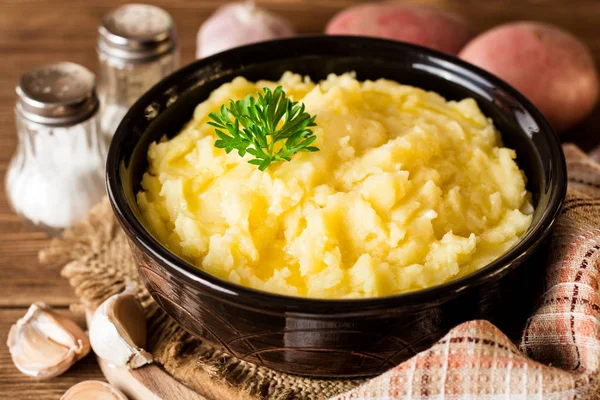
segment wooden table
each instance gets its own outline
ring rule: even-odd
[[[95,70],[95,53],[96,29],[102,14],[124,2],[115,0],[3,0],[0,15],[0,128],[0,235],[0,339],[5,342],[10,325],[20,317],[32,302],[42,300],[67,313],[69,304],[76,299],[66,281],[59,276],[59,269],[39,266],[36,253],[49,242],[47,236],[24,225],[9,209],[4,191],[4,178],[8,163],[16,144],[13,109],[15,99],[14,88],[20,73],[43,63],[68,60]],[[421,3],[456,11],[468,16],[479,31],[499,23],[517,19],[527,19],[551,22],[567,29],[584,39],[592,49],[600,66],[600,3],[596,0],[496,0],[491,1],[467,0],[428,0]],[[38,382],[21,375],[12,364],[7,348],[3,343],[0,347],[0,399],[57,399],[70,386],[82,380],[103,378],[93,358],[89,356],[62,376],[49,381]],[[288,18],[301,33],[320,33],[326,22],[335,12],[348,5],[361,2],[350,0],[265,0],[258,3]],[[150,2],[166,9],[174,17],[179,32],[183,64],[193,60],[196,31],[203,20],[222,2],[218,0],[162,0]],[[600,121],[600,109],[591,119],[565,136],[587,150],[600,141],[600,132],[593,132]]]

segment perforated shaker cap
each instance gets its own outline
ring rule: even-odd
[[[97,111],[99,104],[95,88],[95,75],[83,66],[68,62],[62,62],[41,66],[22,75],[16,88],[18,99],[16,109],[24,118],[37,123],[50,126],[69,126],[74,125],[91,117]]]
[[[174,50],[176,46],[176,38],[175,27],[172,17],[164,10],[155,6],[143,4],[127,4],[110,12],[105,16],[99,29],[99,35],[97,51],[101,54],[112,59],[135,63],[150,61]]]

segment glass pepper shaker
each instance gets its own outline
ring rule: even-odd
[[[97,114],[99,103],[95,90],[95,76],[88,69],[73,63],[64,62],[47,65],[23,74],[16,89],[18,97],[15,110],[18,143],[16,151],[8,167],[6,179],[6,191],[10,206],[23,219],[53,234],[83,219],[93,205],[97,203],[105,194],[104,172],[105,168],[106,145],[100,134]]]
[[[101,103],[101,128],[107,138],[111,138],[119,124],[131,105],[146,91],[164,77],[172,72],[177,68],[179,61],[174,23],[170,15],[162,9],[154,6],[142,4],[128,4],[113,10],[104,17],[100,27],[97,49],[99,60],[99,79],[98,92]]]

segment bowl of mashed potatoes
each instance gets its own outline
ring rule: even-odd
[[[111,144],[107,166],[108,193],[116,216],[128,235],[143,281],[156,302],[186,330],[239,358],[285,372],[328,377],[366,376],[380,373],[431,345],[454,325],[473,318],[489,319],[508,333],[518,335],[544,283],[544,247],[566,193],[565,162],[558,139],[543,117],[526,99],[502,81],[453,57],[403,43],[355,37],[309,37],[280,40],[242,47],[195,62],[160,82],[138,101],[123,120]],[[252,157],[214,146],[219,138],[208,116],[230,102],[279,86],[315,119],[313,144],[319,151],[300,152],[263,170],[248,162]]]

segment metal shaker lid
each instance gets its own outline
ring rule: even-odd
[[[111,58],[128,62],[146,62],[172,51],[176,47],[175,28],[173,20],[169,14],[159,7],[143,4],[127,4],[110,12],[105,16],[99,29],[99,36],[97,49],[99,53]]]
[[[66,62],[60,62],[39,67],[22,75],[16,88],[18,99],[16,107],[18,112],[25,118],[34,122],[50,126],[70,126],[85,120],[92,116],[98,108],[99,104],[95,89],[95,75],[84,67],[74,63]]]

